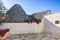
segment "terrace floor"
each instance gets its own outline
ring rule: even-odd
[[[9,38],[4,39],[6,40],[60,40],[60,36],[51,34],[52,33],[29,33],[27,34],[16,34],[10,36],[12,37]]]

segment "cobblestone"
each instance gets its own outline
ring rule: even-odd
[[[16,34],[10,36],[12,37],[5,39],[8,40],[60,40],[60,36],[51,34],[49,33],[31,33],[27,34]]]

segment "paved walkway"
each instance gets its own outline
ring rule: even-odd
[[[11,35],[11,38],[7,38],[6,40],[60,40],[60,36],[51,34],[49,33],[31,33],[27,34],[17,34]]]

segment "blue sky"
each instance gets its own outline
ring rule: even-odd
[[[6,8],[9,9],[15,4],[20,4],[28,15],[30,15],[36,12],[46,11],[47,10],[51,10],[53,14],[54,13],[60,12],[60,0],[2,0]]]

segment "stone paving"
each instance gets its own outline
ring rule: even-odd
[[[12,37],[5,39],[8,40],[60,40],[60,36],[51,34],[49,33],[31,33],[27,34],[16,34],[10,36]]]

